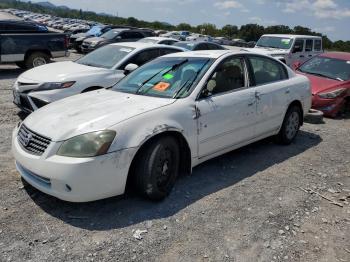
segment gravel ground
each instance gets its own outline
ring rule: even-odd
[[[75,204],[64,202],[39,192],[31,187],[23,185],[14,165],[14,160],[11,153],[11,131],[20,119],[18,110],[12,103],[11,88],[16,78],[22,71],[12,65],[1,65],[0,71],[0,261],[332,261],[350,261],[350,116],[334,120],[326,119],[324,124],[318,125],[305,124],[295,142],[289,146],[277,146],[269,139],[232,152],[205,163],[195,168],[193,174],[179,179],[171,195],[164,202],[152,203],[133,195],[128,195],[85,204]],[[133,236],[138,230],[144,230],[139,241]],[[70,59],[78,58],[74,53]]]

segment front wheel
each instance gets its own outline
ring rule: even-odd
[[[278,135],[277,136],[277,141],[282,144],[287,145],[291,144],[297,135],[299,131],[302,121],[302,114],[301,110],[299,106],[291,106],[288,110],[286,114],[280,131]]]
[[[136,172],[135,182],[138,189],[144,195],[150,199],[156,201],[164,199],[171,191],[178,175],[179,169],[179,163],[180,159],[179,154],[179,148],[175,138],[167,136],[168,137],[162,137],[150,143],[146,149],[141,154],[135,170]]]

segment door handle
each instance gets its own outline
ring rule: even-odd
[[[306,57],[303,55],[298,56],[301,58],[302,58]]]
[[[289,94],[290,93],[290,89],[287,89],[285,92],[285,94]]]
[[[249,103],[248,102],[248,106],[252,106],[256,103],[253,101]]]
[[[312,57],[312,55],[308,55],[308,57]]]

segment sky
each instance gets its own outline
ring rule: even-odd
[[[196,25],[204,23],[212,23],[219,27],[228,24],[239,25],[250,23],[256,23],[266,26],[280,24],[287,25],[291,27],[298,25],[308,27],[315,31],[325,34],[332,40],[350,40],[350,0],[246,0],[242,1],[236,0],[48,0],[52,3],[58,5],[65,5],[71,8],[87,10],[97,12],[103,12],[124,17],[128,17],[132,16],[138,19],[149,21],[158,21],[167,22],[175,25],[184,22],[192,25]],[[32,0],[32,2],[45,1],[43,0]]]

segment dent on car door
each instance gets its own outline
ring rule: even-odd
[[[243,58],[235,56],[226,59],[218,65],[208,80],[199,97],[196,103],[198,111],[198,117],[197,121],[198,127],[198,154],[200,158],[203,158],[240,144],[254,137],[255,129],[256,109],[255,104],[254,91],[248,87],[248,80],[246,66]]]
[[[284,65],[270,58],[259,56],[254,56],[250,55],[248,59],[251,73],[253,77],[253,83],[252,83],[256,99],[257,116],[256,129],[256,136],[262,136],[271,132],[273,132],[280,127],[282,121],[287,107],[290,101],[290,93],[291,85],[288,79],[288,74]]]

